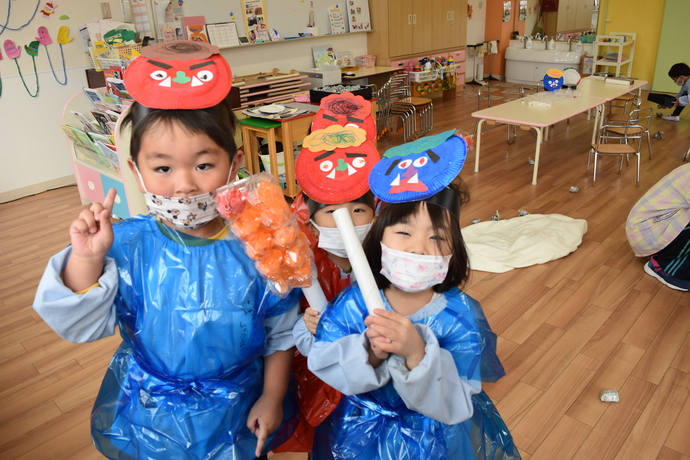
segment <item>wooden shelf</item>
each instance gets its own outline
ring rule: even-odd
[[[298,41],[329,37],[330,38],[355,34],[370,33],[374,30],[369,30],[365,31],[350,32],[342,34],[333,34],[313,36],[291,38],[287,39],[283,39],[275,41],[270,41],[258,43],[250,43],[242,45],[236,46],[222,46],[218,47],[222,50],[238,48],[242,47],[243,48],[250,46],[272,45],[273,44],[288,43]]]

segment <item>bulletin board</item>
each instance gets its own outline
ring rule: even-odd
[[[309,21],[310,0],[264,0],[266,10],[265,14],[269,29],[275,29],[279,34],[281,38],[288,38],[297,37],[299,33],[304,33]],[[243,20],[242,5],[245,3],[241,0],[227,0],[220,2],[205,0],[185,0],[183,4],[185,16],[204,16],[207,23],[236,22],[239,35],[246,36]],[[338,5],[344,9],[348,0],[312,0],[314,7],[314,14],[315,26],[319,28],[320,35],[330,34],[329,8]],[[154,5],[157,23],[163,23],[165,8],[169,2],[157,0]],[[368,5],[368,0],[358,0],[358,2]]]

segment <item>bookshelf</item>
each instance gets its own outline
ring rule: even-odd
[[[99,152],[98,146],[92,151],[70,136],[65,135],[69,154],[82,203],[86,205],[95,202],[103,202],[105,196],[110,188],[115,188],[117,192],[113,209],[113,215],[118,218],[127,218],[135,215],[148,213],[145,203],[144,196],[139,190],[136,180],[127,166],[128,148],[121,148],[116,152],[111,151],[105,154]],[[81,124],[72,111],[78,112],[90,116],[90,112],[94,107],[89,98],[84,92],[80,91],[68,100],[63,109],[62,124],[80,128]],[[118,136],[117,140],[120,145],[128,145],[129,141],[122,139]],[[105,88],[99,88],[100,93],[105,93]],[[119,132],[119,121],[115,132]]]

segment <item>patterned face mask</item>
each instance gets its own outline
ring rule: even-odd
[[[381,272],[394,286],[403,291],[412,293],[421,292],[435,285],[440,284],[445,280],[452,255],[440,256],[421,255],[395,250],[387,247],[381,242],[382,255],[381,263],[382,267]]]
[[[145,199],[149,214],[168,222],[181,229],[194,230],[208,223],[220,215],[217,209],[215,200],[214,199],[215,191],[190,197],[173,197],[154,195],[147,190],[141,175],[135,164],[135,169],[145,191]]]

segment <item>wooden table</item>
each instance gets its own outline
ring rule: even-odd
[[[398,67],[391,67],[375,66],[373,67],[361,67],[357,70],[353,71],[356,75],[352,76],[348,76],[342,75],[342,79],[344,83],[352,83],[356,80],[360,79],[367,78],[368,82],[376,85],[377,88],[381,88],[389,79],[392,74],[399,71],[403,71],[405,69]]]
[[[535,161],[532,180],[533,185],[537,185],[537,177],[541,144],[544,139],[544,130],[556,123],[592,109],[596,109],[592,138],[592,144],[596,142],[596,137],[603,120],[603,110],[604,104],[631,91],[638,90],[648,82],[639,80],[632,85],[620,85],[608,83],[596,78],[589,77],[582,80],[578,88],[581,95],[574,98],[555,99],[550,107],[538,107],[529,105],[529,97],[524,98],[472,113],[472,117],[479,118],[475,135],[476,144],[475,161],[475,172],[479,172],[479,160],[481,148],[482,127],[486,122],[493,123],[498,122],[509,125],[518,125],[524,130],[533,129],[536,133]]]

